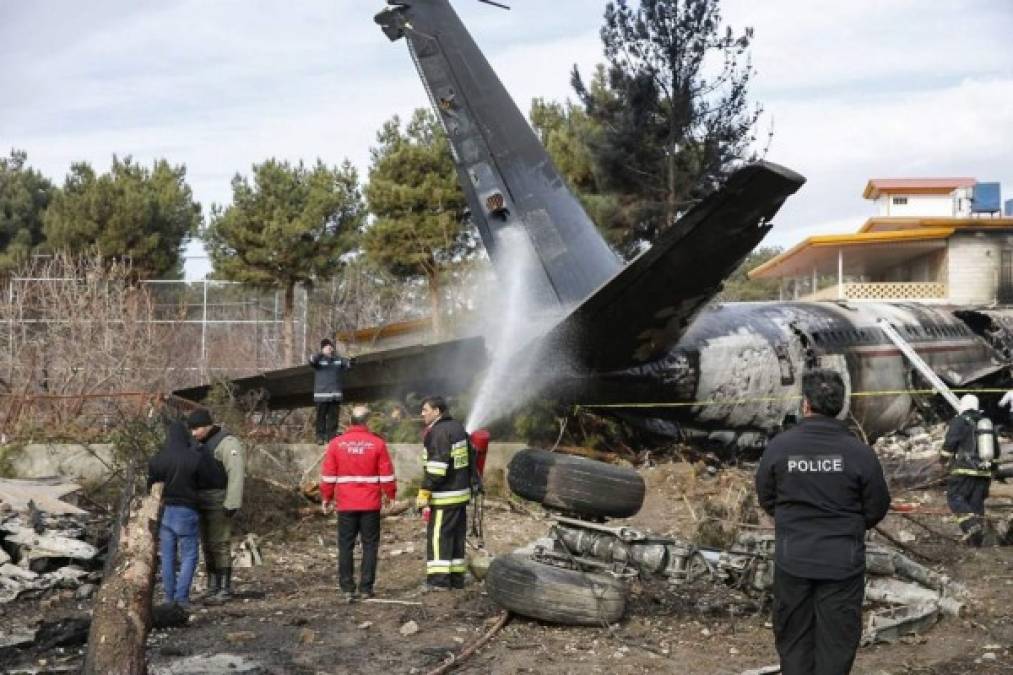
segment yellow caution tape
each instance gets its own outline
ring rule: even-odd
[[[574,406],[575,410],[582,408],[604,409],[613,408],[664,408],[699,407],[721,405],[740,405],[754,403],[800,400],[801,394],[788,396],[756,397],[737,399],[729,399],[683,402],[627,403],[603,404],[578,404]],[[891,390],[852,392],[850,397],[872,397],[938,393],[933,389],[922,389],[914,390],[906,389],[904,390]],[[1006,393],[1010,389],[981,388],[977,389],[963,388],[953,388],[951,392],[963,394],[968,393]]]

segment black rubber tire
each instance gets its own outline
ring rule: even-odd
[[[559,568],[538,562],[517,554],[498,555],[491,563],[485,581],[486,589],[491,599],[505,609],[526,617],[566,625],[597,626],[618,622],[624,616],[628,591],[624,582],[611,577]]]
[[[594,460],[535,449],[525,449],[515,454],[508,467],[508,483],[512,491],[520,497],[540,503],[544,506],[591,517],[629,517],[635,515],[643,505],[646,490],[644,480],[635,470]]]

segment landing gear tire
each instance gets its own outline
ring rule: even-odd
[[[547,507],[594,518],[603,517],[623,518],[634,515],[641,509],[645,495],[645,485],[642,477],[633,469],[616,466],[593,460],[534,449],[525,449],[515,455],[508,466],[508,483],[512,491],[520,497],[537,502]]]
[[[619,621],[625,613],[627,589],[623,582],[612,577],[560,568],[535,561],[517,554],[508,554],[496,557],[490,565],[485,583],[490,598],[503,608],[522,616],[558,624],[588,626],[601,626]]]

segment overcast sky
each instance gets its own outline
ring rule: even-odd
[[[114,153],[148,163],[159,156],[186,165],[195,196],[205,205],[230,202],[230,177],[269,157],[336,164],[349,157],[365,177],[369,148],[383,119],[428,104],[403,43],[389,43],[372,21],[380,0],[171,0],[159,3],[118,0],[0,0],[0,152],[24,148],[32,165],[61,183],[72,161],[85,160],[106,171]],[[758,72],[751,96],[765,107],[763,127],[774,125],[775,134],[768,158],[802,172],[809,182],[780,213],[767,243],[790,245],[811,233],[853,231],[874,211],[860,196],[868,177],[967,176],[1003,182],[1003,199],[1013,198],[1013,3],[1008,0],[723,0],[724,20],[735,28],[754,26],[753,60]],[[510,13],[471,0],[456,0],[455,6],[524,112],[534,96],[561,99],[571,95],[568,72],[575,62],[586,72],[602,57],[598,34],[604,2],[597,0],[513,0]],[[188,277],[201,277],[207,266],[195,258],[187,264]]]

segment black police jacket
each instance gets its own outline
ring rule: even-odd
[[[879,460],[872,449],[853,435],[843,423],[833,418],[817,415],[805,418],[800,424],[772,439],[765,450],[756,474],[756,487],[760,506],[775,519],[775,564],[792,576],[815,579],[844,579],[865,571],[865,532],[881,521],[889,508],[890,496]]]
[[[317,353],[309,358],[309,364],[314,370],[314,402],[340,401],[342,398],[343,372],[351,367],[351,360],[337,355],[327,356],[322,353]]]

